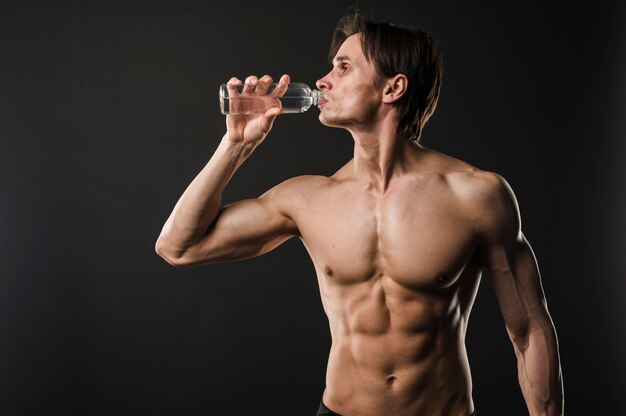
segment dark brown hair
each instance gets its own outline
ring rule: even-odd
[[[341,18],[334,32],[329,53],[329,61],[331,62],[344,41],[353,34],[359,34],[362,50],[368,62],[373,60],[378,75],[382,78],[390,78],[398,74],[404,74],[408,79],[408,90],[399,102],[400,118],[398,129],[408,135],[409,139],[419,143],[423,127],[435,111],[439,96],[443,73],[443,64],[438,45],[428,34],[419,29],[396,25],[385,21],[377,22],[368,19],[356,11]]]

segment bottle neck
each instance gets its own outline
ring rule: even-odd
[[[318,106],[323,96],[323,92],[319,90],[312,90],[311,93],[312,101],[312,105]]]

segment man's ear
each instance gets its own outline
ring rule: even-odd
[[[408,79],[406,75],[402,74],[397,74],[397,75],[387,80],[384,87],[383,94],[383,102],[388,103],[392,103],[397,101],[407,92],[408,86]]]

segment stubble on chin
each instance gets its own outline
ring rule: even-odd
[[[319,121],[324,125],[328,127],[341,127],[342,123],[342,120],[335,114],[330,113],[323,110],[322,110],[319,115]]]

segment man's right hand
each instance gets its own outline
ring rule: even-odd
[[[226,135],[227,139],[234,143],[240,143],[248,145],[254,148],[262,142],[272,127],[274,120],[283,110],[279,107],[272,107],[264,113],[250,114],[227,115],[226,119],[227,131]],[[250,76],[246,78],[243,90],[240,95],[234,86],[241,84],[240,80],[234,77],[229,80],[228,85],[230,97],[243,96],[261,96],[268,95],[272,97],[279,97],[283,95],[289,83],[290,79],[289,75],[283,75],[275,89],[269,94],[267,94],[267,89],[273,81],[269,75],[265,75],[259,79],[255,76]]]

